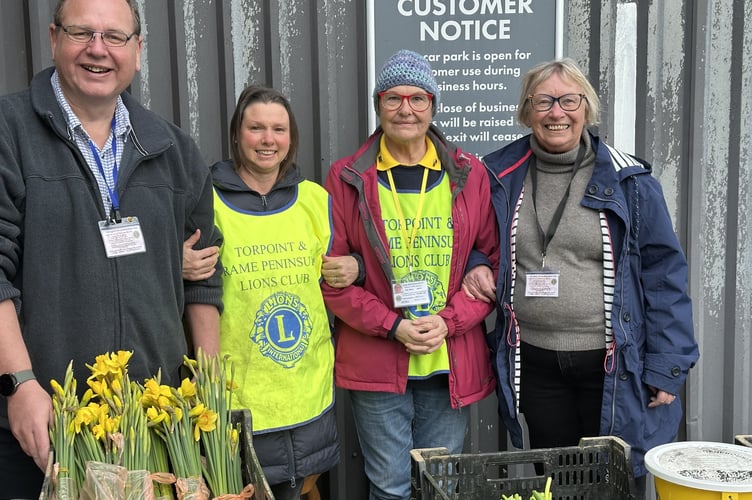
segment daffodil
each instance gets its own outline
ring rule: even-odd
[[[129,382],[127,375],[124,380],[129,385],[123,393],[123,401],[124,407],[121,417],[120,426],[125,437],[123,448],[122,465],[131,471],[148,470],[150,463],[150,458],[152,443],[152,436],[148,426],[148,418],[142,405],[143,387],[134,382]]]
[[[63,385],[54,380],[50,381],[53,389],[52,398],[53,414],[49,431],[50,441],[55,452],[55,458],[57,465],[57,475],[55,479],[57,499],[61,500],[74,499],[78,497],[79,476],[75,458],[74,446],[75,438],[74,425],[75,413],[78,406],[78,399],[76,395],[76,381],[73,375],[73,367],[72,362],[67,365]]]
[[[65,474],[76,477],[75,485],[83,482],[84,463],[101,462],[123,467],[129,471],[173,472],[177,476],[202,485],[205,477],[214,496],[240,493],[242,489],[241,464],[239,457],[240,425],[231,423],[231,396],[237,386],[228,372],[230,365],[227,358],[209,357],[198,351],[198,359],[184,358],[184,364],[194,376],[182,380],[178,388],[161,384],[161,373],[140,383],[130,382],[127,365],[133,354],[130,350],[98,355],[91,365],[87,364],[91,374],[86,380],[87,388],[81,401],[76,396],[76,381],[72,373],[72,362],[68,367],[64,384],[51,380],[54,421],[50,428],[50,434],[60,466],[59,480]],[[174,499],[168,486],[154,484],[159,498]],[[201,448],[206,450],[205,461],[201,455]],[[137,491],[138,485],[132,484],[133,491]],[[58,500],[65,500],[62,492]]]
[[[53,390],[53,395],[57,396],[59,398],[65,398],[65,392],[63,388],[57,381],[53,379],[49,382]]]
[[[184,364],[191,372],[196,383],[197,394],[200,404],[195,407],[192,414],[195,418],[193,438],[201,440],[205,451],[206,463],[204,473],[214,496],[228,494],[238,494],[242,489],[241,463],[239,457],[238,428],[233,426],[231,420],[231,395],[236,386],[227,372],[229,364],[228,357],[208,356],[199,349],[196,360],[186,359]]]
[[[100,379],[93,379],[89,378],[91,379],[87,379],[87,383],[94,396],[100,397],[104,395],[107,389],[107,384],[106,380]]]
[[[146,409],[146,417],[149,425],[160,438],[164,440],[165,446],[176,476],[186,478],[202,475],[201,457],[199,443],[193,439],[193,427],[191,413],[193,409],[189,401],[182,395],[183,389],[190,390],[184,383],[179,389],[160,385],[158,378],[146,381],[143,395],[141,399],[142,403]],[[169,397],[164,388],[169,389]]]
[[[92,372],[91,378],[113,378],[122,379],[125,372],[129,360],[133,353],[130,351],[119,351],[115,353],[102,354],[96,357],[95,365],[86,365]]]
[[[74,420],[73,421],[76,434],[80,434],[83,426],[89,426],[98,419],[98,414],[94,407],[98,409],[98,405],[96,403],[92,403],[86,406],[81,407],[76,411]]]
[[[146,410],[146,414],[148,421],[150,425],[155,425],[160,424],[166,421],[169,426],[169,414],[165,411],[152,406]]]
[[[146,380],[144,384],[144,389],[142,399],[142,403],[144,407],[155,406],[159,408],[169,407],[174,405],[174,400],[170,386],[160,384],[156,379],[152,378]]]
[[[195,417],[194,433],[193,436],[195,441],[200,440],[200,431],[209,432],[216,430],[217,413],[209,409],[205,408]]]
[[[181,385],[178,391],[181,396],[186,399],[195,398],[197,394],[196,385],[189,380],[188,378],[184,378],[181,383]]]

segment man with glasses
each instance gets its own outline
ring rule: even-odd
[[[212,189],[209,172],[194,141],[181,130],[143,108],[125,92],[139,68],[142,43],[139,14],[133,0],[59,0],[49,32],[54,66],[35,75],[27,91],[0,98],[0,339],[0,498],[37,498],[49,452],[48,426],[51,414],[50,379],[61,380],[71,359],[79,377],[99,354],[121,350],[134,351],[128,368],[132,378],[140,381],[161,371],[163,383],[176,384],[187,345],[182,322],[184,316],[191,331],[191,344],[213,354],[217,350],[221,296],[220,273],[202,282],[186,283],[181,278],[181,252],[183,240],[200,228],[202,237],[197,247],[217,245],[221,237],[213,225]],[[87,387],[82,377],[77,384],[81,392]]]
[[[334,163],[324,184],[332,195],[333,231],[332,255],[361,254],[366,277],[364,284],[338,288],[322,285],[326,304],[335,315],[335,383],[349,392],[372,499],[408,499],[410,495],[410,448],[445,447],[453,453],[462,452],[469,406],[493,392],[494,382],[482,323],[494,305],[470,299],[460,289],[468,255],[473,246],[496,262],[499,242],[491,204],[488,179],[479,160],[448,142],[432,121],[441,96],[430,65],[422,55],[403,49],[385,61],[372,94],[381,125],[356,153]]]

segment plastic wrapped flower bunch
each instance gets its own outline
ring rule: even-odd
[[[252,498],[254,485],[243,486],[240,455],[240,425],[232,425],[231,410],[232,381],[228,376],[228,360],[205,355],[199,350],[196,360],[185,358],[184,362],[193,376],[183,380],[178,388],[162,385],[160,374],[141,383],[129,380],[127,365],[133,353],[124,351],[99,355],[93,365],[86,365],[92,373],[87,379],[88,388],[79,401],[72,363],[68,365],[62,385],[52,379],[53,420],[50,427],[50,438],[56,455],[51,475],[57,500],[82,499],[168,499],[202,500],[214,497],[233,498]]]

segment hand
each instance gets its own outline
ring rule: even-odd
[[[50,448],[49,433],[48,429],[52,418],[52,405],[50,396],[39,384],[35,379],[19,385],[16,393],[7,398],[8,417],[12,433],[19,442],[24,452],[34,459],[37,466],[44,471],[47,465]]]
[[[215,273],[217,264],[219,257],[219,247],[213,246],[198,250],[193,250],[193,246],[199,241],[201,234],[200,228],[196,230],[183,244],[183,261],[182,276],[184,280],[193,281],[198,281],[207,279]]]
[[[448,333],[448,328],[443,318],[437,315],[430,315],[413,320],[403,319],[399,324],[395,333],[395,339],[402,343],[406,347],[408,352],[412,354],[428,354],[437,350],[443,343]]]
[[[341,256],[335,257],[324,255],[322,259],[321,275],[328,285],[335,288],[344,288],[352,284],[357,278],[359,269],[357,260],[351,256]]]
[[[472,299],[482,301],[488,303],[496,300],[496,284],[493,275],[492,270],[488,267],[484,265],[478,265],[470,270],[465,276],[463,280],[462,288],[466,295]]]
[[[654,408],[661,405],[669,405],[675,400],[675,396],[669,393],[651,386],[650,389],[654,394],[650,397],[650,402],[648,405],[649,408]]]

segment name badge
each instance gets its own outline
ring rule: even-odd
[[[398,308],[428,304],[430,300],[429,288],[426,280],[419,280],[421,281],[392,282],[392,287],[394,306]]]
[[[98,222],[100,233],[102,237],[107,257],[112,258],[146,252],[145,242],[138,218],[132,216],[122,218],[120,222],[103,220]]]
[[[544,270],[538,271],[531,271],[526,274],[526,282],[525,297],[559,297],[559,291],[560,273],[556,270]]]

